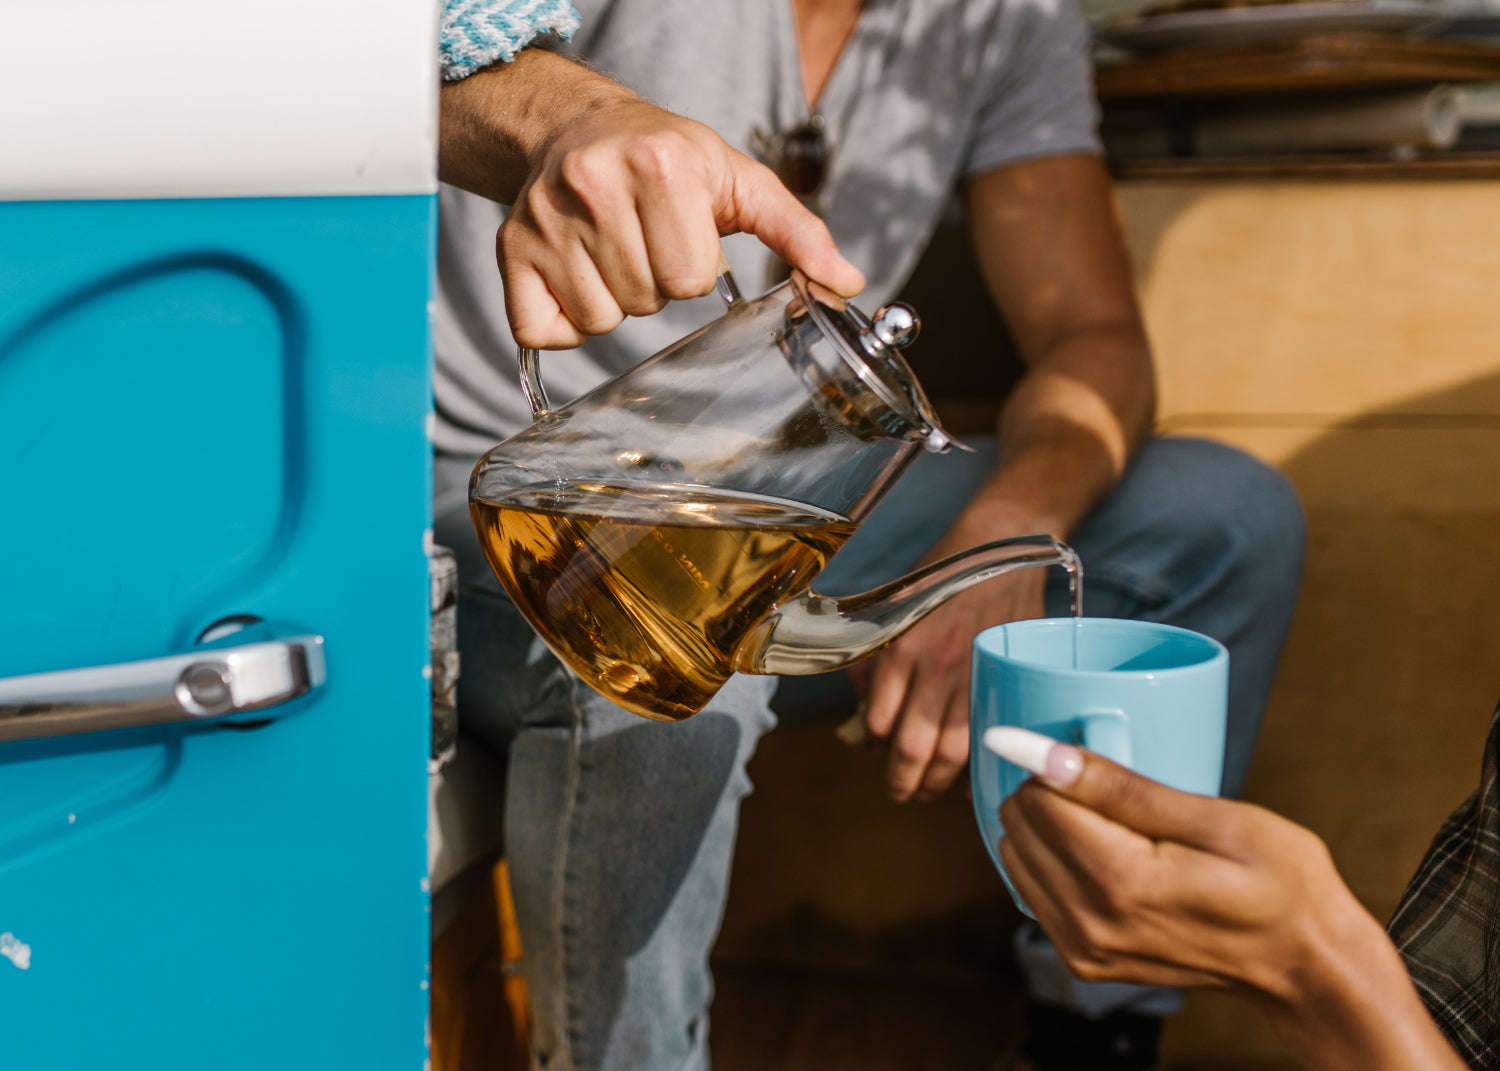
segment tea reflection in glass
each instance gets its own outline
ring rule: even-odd
[[[681,720],[699,711],[733,673],[735,645],[781,601],[804,590],[856,528],[847,518],[776,498],[681,485],[645,483],[549,482],[518,488],[495,499],[477,498],[470,504],[483,549],[498,579],[550,648],[589,685],[626,709],[657,720]]]

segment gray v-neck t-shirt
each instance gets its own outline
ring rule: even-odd
[[[819,202],[840,250],[865,273],[869,285],[855,303],[868,312],[896,295],[914,267],[956,185],[962,178],[1032,158],[1099,150],[1085,25],[1069,0],[868,0],[817,102],[833,150]],[[808,118],[790,0],[574,0],[584,21],[569,48],[652,102],[707,124],[733,146],[754,156],[754,131],[781,132]],[[519,388],[515,347],[508,330],[493,241],[505,209],[484,199],[444,185],[440,193],[437,295],[434,312],[438,456],[469,461],[529,423],[529,411]],[[623,324],[577,350],[542,355],[543,378],[554,405],[575,397],[722,314],[723,304],[711,294]],[[759,294],[772,269],[772,256],[750,236],[725,238],[725,255],[746,295]],[[439,508],[456,504],[466,490],[464,465],[438,466]]]

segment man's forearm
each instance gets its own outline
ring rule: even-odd
[[[439,174],[443,181],[509,206],[535,169],[552,138],[568,122],[598,108],[636,98],[627,88],[575,61],[547,50],[534,48],[519,53],[513,62],[497,64],[465,79],[445,85],[441,91],[439,139]]]
[[[969,512],[1010,528],[1019,525],[1050,531],[1065,539],[1095,504],[1117,482],[1129,460],[1148,435],[1154,412],[1154,389],[1144,339],[1131,327],[1111,327],[1072,334],[1034,364],[1007,401],[1000,418],[1000,467],[970,505]]]
[[[1065,538],[1121,474],[1129,458],[1148,435],[1154,415],[1154,373],[1107,175],[1093,156],[1074,155],[1039,160],[999,169],[972,180],[967,189],[972,243],[989,289],[1027,363],[1028,370],[1005,404],[1000,421],[1000,468],[976,501],[967,520],[974,522],[986,517],[1003,526],[1042,526]]]

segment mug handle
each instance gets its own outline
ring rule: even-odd
[[[1133,767],[1133,757],[1129,716],[1121,709],[1101,709],[1082,712],[1079,716],[1077,732],[1078,742],[1085,748],[1128,768]]]
[[[552,411],[540,373],[539,350],[518,346],[518,363],[522,392],[532,412],[534,422],[544,421],[551,415]],[[744,303],[744,299],[733,277],[726,258],[721,249],[715,286],[715,291],[730,310]]]

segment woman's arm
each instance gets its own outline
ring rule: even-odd
[[[1008,729],[985,740],[995,751],[1037,773],[1000,808],[1006,831],[1000,854],[1019,891],[1078,978],[1179,986],[1209,986],[1239,991],[1264,1009],[1278,1035],[1307,1067],[1334,1071],[1458,1071],[1466,1066],[1436,1027],[1407,977],[1403,962],[1381,926],[1363,909],[1338,874],[1326,847],[1312,832],[1256,806],[1177,792],[1087,752],[1055,742],[1044,750]]]

